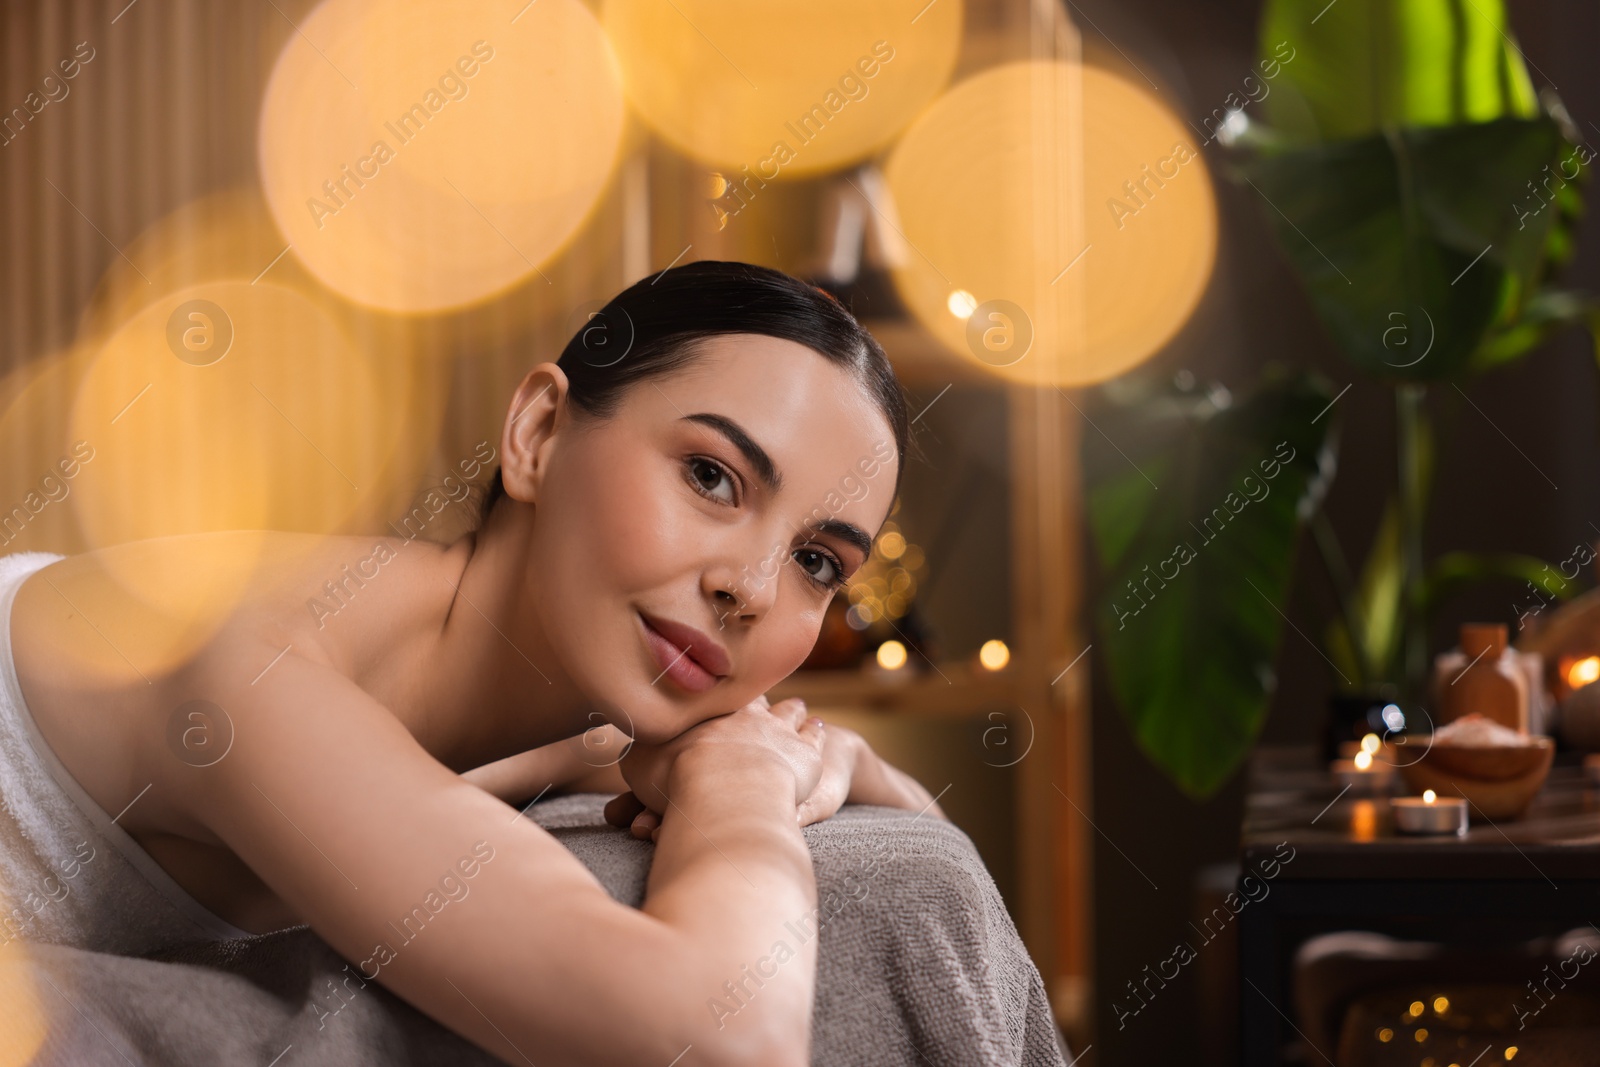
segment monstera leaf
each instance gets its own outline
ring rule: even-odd
[[[1530,183],[1568,163],[1574,174],[1580,172],[1553,119],[1541,117],[1456,126],[1395,129],[1365,138],[1255,155],[1242,161],[1243,173],[1265,200],[1280,243],[1308,289],[1318,313],[1342,351],[1362,370],[1392,380],[1459,379],[1470,368],[1476,352],[1494,330],[1516,320],[1536,291],[1547,233],[1558,212],[1530,192]]]
[[[1106,421],[1113,444],[1098,435],[1086,436],[1087,511],[1107,586],[1096,602],[1095,621],[1111,687],[1141,749],[1187,793],[1199,798],[1213,793],[1237,767],[1259,732],[1274,685],[1273,665],[1285,625],[1278,606],[1286,603],[1296,536],[1331,476],[1332,451],[1325,414],[1333,394],[1320,380],[1275,376],[1244,401],[1139,397]]]
[[[1532,119],[1538,112],[1537,99],[1520,53],[1511,39],[1502,0],[1336,0],[1332,3],[1303,0],[1268,0],[1263,15],[1258,42],[1265,69],[1279,72],[1262,101],[1269,124],[1282,136],[1300,143],[1358,139],[1388,128],[1479,123],[1507,117]]]

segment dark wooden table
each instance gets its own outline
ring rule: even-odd
[[[1471,825],[1465,837],[1419,837],[1396,834],[1387,800],[1407,791],[1397,773],[1393,792],[1371,795],[1343,789],[1311,749],[1261,749],[1252,761],[1242,833],[1239,899],[1241,1050],[1246,1067],[1283,1064],[1283,1049],[1297,1037],[1289,979],[1295,948],[1311,937],[1331,931],[1358,930],[1451,943],[1536,937],[1600,921],[1600,789],[1588,783],[1576,756],[1561,755],[1528,813],[1518,821],[1491,821],[1469,807]],[[1319,1064],[1333,1050],[1321,1050],[1308,1058]]]

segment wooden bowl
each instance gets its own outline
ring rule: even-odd
[[[1401,766],[1402,774],[1411,790],[1418,794],[1430,788],[1440,795],[1463,797],[1469,801],[1470,812],[1491,819],[1513,819],[1521,817],[1543,784],[1552,764],[1555,748],[1552,738],[1537,735],[1530,737],[1527,745],[1486,747],[1434,744],[1417,761]]]

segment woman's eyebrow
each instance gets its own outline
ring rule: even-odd
[[[783,479],[768,453],[747,434],[737,422],[719,414],[704,412],[682,416],[683,420],[699,423],[717,430],[739,450],[771,491],[776,492],[781,488]],[[812,530],[837,537],[860,550],[863,556],[870,556],[873,540],[864,530],[852,523],[843,520],[828,518],[807,524]]]
[[[683,420],[699,423],[715,429],[740,451],[769,489],[775,493],[781,489],[783,478],[767,452],[748,435],[738,423],[724,416],[713,413],[696,413],[683,416]]]
[[[872,548],[872,538],[859,527],[846,521],[835,519],[823,519],[810,524],[811,528],[820,533],[830,534],[839,538],[859,549],[864,557],[870,556]]]

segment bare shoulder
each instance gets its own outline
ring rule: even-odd
[[[137,674],[146,679],[202,652],[206,643],[230,623],[248,615],[268,616],[276,603],[284,603],[322,559],[346,550],[350,539],[271,531],[229,531],[157,538],[108,546],[58,560],[29,576],[19,588],[12,614],[20,636],[34,647],[52,646],[74,670],[87,670],[112,682]]]
[[[47,743],[93,798],[107,811],[119,811],[148,784],[152,789],[122,823],[132,832],[189,834],[185,796],[162,785],[177,766],[207,758],[206,745],[224,743],[208,724],[221,724],[193,683],[199,674],[238,673],[249,683],[289,644],[296,625],[295,595],[325,558],[349,553],[348,540],[264,531],[234,531],[132,542],[66,557],[31,574],[19,587],[10,617],[14,662],[25,701]],[[314,659],[323,654],[313,641],[297,640],[300,655]]]

